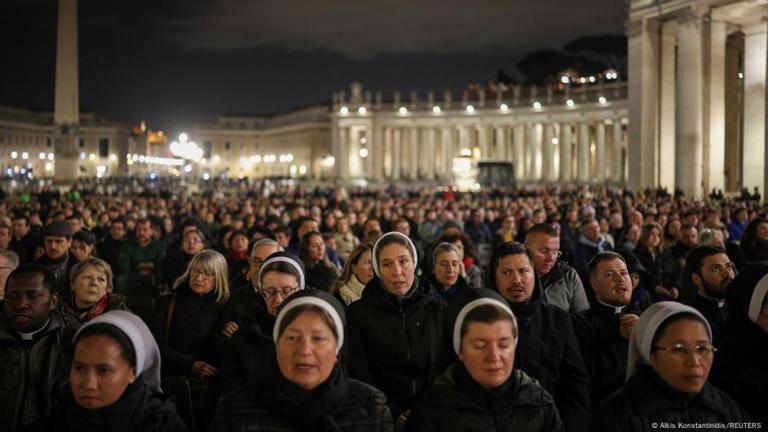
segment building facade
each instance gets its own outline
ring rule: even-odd
[[[632,156],[629,165],[629,183],[631,187],[660,186],[680,189],[689,196],[701,197],[713,188],[733,191],[744,187],[764,190],[768,180],[766,169],[766,60],[768,56],[768,0],[631,0],[628,25],[629,45],[629,152]]]

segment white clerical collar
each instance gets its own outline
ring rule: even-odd
[[[616,306],[607,304],[603,302],[598,299],[597,302],[605,306],[614,310],[614,314],[621,314],[626,306]]]
[[[44,330],[48,325],[50,321],[50,317],[41,328],[37,330],[28,333],[22,332],[17,331],[22,340],[33,340],[35,335],[40,332]]]

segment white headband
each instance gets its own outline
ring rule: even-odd
[[[380,242],[385,238],[389,236],[397,236],[403,238],[407,243],[411,253],[414,265],[414,269],[418,268],[417,267],[418,261],[418,257],[415,246],[409,237],[399,232],[395,231],[391,231],[379,237],[374,244],[372,251],[372,263],[374,272],[376,276],[381,277],[378,266],[377,252]]]
[[[461,337],[461,329],[466,315],[474,309],[481,306],[488,305],[493,305],[499,307],[505,311],[508,312],[512,319],[515,328],[517,328],[517,322],[514,314],[511,310],[508,305],[498,300],[491,298],[479,298],[467,303],[460,311],[453,326],[453,347],[457,355],[460,355]],[[515,338],[515,346],[516,346],[518,339],[517,335]]]
[[[301,290],[305,289],[305,278],[303,269],[301,267],[295,260],[285,256],[279,256],[270,258],[262,264],[258,274],[259,288],[260,288],[262,278],[264,271],[268,264],[275,262],[284,262],[289,264],[293,266],[297,271],[299,275],[299,289]]]
[[[304,305],[312,305],[320,307],[330,315],[336,328],[337,341],[336,344],[336,353],[338,356],[344,341],[344,330],[342,320],[337,310],[327,302],[321,298],[310,296],[304,296],[293,299],[287,304],[282,309],[278,315],[273,330],[273,340],[277,343],[282,320],[289,311],[296,307]]]
[[[752,294],[748,308],[748,317],[752,322],[757,323],[762,307],[762,305],[768,292],[768,274],[765,274],[757,284]]]

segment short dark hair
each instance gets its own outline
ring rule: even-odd
[[[85,327],[77,336],[72,345],[75,348],[79,342],[85,338],[93,336],[105,336],[115,341],[121,349],[121,357],[123,357],[132,369],[136,367],[136,355],[134,346],[130,339],[124,332],[114,325],[105,323],[97,323]]]
[[[511,255],[525,255],[529,260],[532,266],[533,264],[533,254],[524,244],[517,242],[509,242],[501,245],[493,252],[488,269],[488,281],[495,290],[497,290],[495,283],[495,277],[499,262],[501,258]]]
[[[713,246],[699,246],[692,249],[686,256],[685,270],[688,275],[697,274],[701,275],[701,269],[703,261],[706,257],[718,254],[726,254],[725,250],[719,247]]]
[[[52,294],[56,293],[56,286],[57,286],[55,274],[48,268],[40,264],[34,263],[24,263],[19,266],[9,274],[6,286],[7,287],[13,277],[20,275],[31,274],[39,274],[43,275],[43,286]]]
[[[286,234],[284,235],[291,236],[291,234],[292,234],[290,229],[287,225],[281,224],[276,227],[273,231],[276,236],[279,233]]]
[[[93,233],[89,231],[81,230],[74,234],[73,235],[72,239],[84,243],[88,245],[93,245],[96,243],[96,239]]]
[[[590,261],[588,265],[588,270],[590,275],[593,275],[597,270],[597,268],[601,262],[610,261],[617,259],[620,260],[626,264],[625,258],[621,255],[615,252],[611,251],[604,251],[596,254]]]
[[[557,232],[554,228],[551,223],[538,223],[530,228],[527,233],[526,237],[533,234],[544,234],[550,237],[559,237]]]

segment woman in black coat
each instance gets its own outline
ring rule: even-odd
[[[711,343],[711,331],[705,318],[695,309],[676,302],[665,301],[653,304],[645,311],[633,329],[630,337],[627,367],[627,382],[621,390],[599,404],[593,412],[591,429],[603,431],[646,431],[656,429],[665,424],[694,424],[742,422],[749,420],[746,412],[724,392],[707,382],[715,350]],[[703,425],[696,430],[717,430]]]
[[[307,279],[307,283],[310,287],[324,291],[329,292],[339,274],[339,269],[330,260],[326,254],[326,248],[321,234],[317,232],[308,232],[302,239],[300,245],[300,256],[306,269]]]
[[[768,296],[768,265],[761,263],[754,263],[748,265],[729,285],[725,299],[729,310],[729,318],[726,323],[720,347],[714,361],[711,381],[741,404],[755,421],[768,422]]]
[[[463,264],[460,259],[461,253],[455,245],[450,243],[440,243],[434,249],[432,259],[433,259],[432,272],[429,277],[428,281],[438,296],[446,302],[457,295],[461,292],[471,288],[465,279],[461,276]]]
[[[211,430],[220,431],[256,432],[261,431],[338,431],[342,432],[365,431],[393,431],[393,422],[383,394],[378,390],[362,382],[347,378],[345,369],[340,366],[338,357],[345,339],[345,316],[343,307],[331,294],[317,290],[301,290],[290,296],[281,306],[273,333],[276,355],[265,370],[252,382],[236,390],[222,399]]]
[[[415,273],[417,261],[416,249],[408,237],[396,232],[390,232],[380,237],[373,247],[372,258],[375,276],[366,286],[360,299],[349,306],[349,319],[350,327],[348,368],[350,375],[384,391],[395,418],[409,409],[414,398],[426,389],[437,374],[444,315],[444,304],[436,296],[427,283],[417,280]]]
[[[451,327],[453,351],[461,358],[436,380],[435,385],[417,398],[406,426],[406,431],[438,431],[442,432],[476,430],[529,431],[560,431],[563,427],[552,397],[543,387],[519,369],[514,369],[515,348],[518,336],[516,320],[505,299],[498,293],[485,289],[479,289],[459,293],[450,304],[448,314],[453,323]]]
[[[160,390],[160,354],[156,343],[150,331],[140,318],[126,311],[113,311],[102,314],[85,324],[76,334],[74,344],[74,355],[70,371],[69,384],[62,402],[55,406],[47,419],[25,430],[32,432],[56,430],[60,431],[83,432],[112,430],[146,432],[183,432],[188,430],[176,413],[174,405]]]

